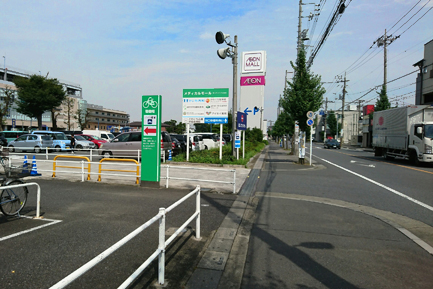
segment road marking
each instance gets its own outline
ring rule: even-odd
[[[8,239],[22,235],[42,228],[56,224],[60,222],[62,222],[62,220],[44,219],[38,219],[38,220],[51,222],[50,223],[36,227],[26,230],[13,234],[0,238],[0,242]],[[24,218],[33,219],[32,217],[22,216],[20,217]]]
[[[375,166],[371,164],[369,165],[368,165],[364,163],[352,160],[351,159],[350,163],[357,163],[361,166],[370,167],[375,168]]]
[[[406,199],[423,207],[433,212],[433,207],[423,203],[417,200],[395,190],[380,183],[366,177],[357,173],[340,166],[329,161],[316,156],[317,158],[330,164],[336,167],[348,172],[376,185],[381,187],[397,195]]]
[[[365,159],[371,161],[380,162],[396,166],[404,168],[413,170],[430,174],[433,174],[433,172],[431,172],[415,168],[402,165],[392,163],[381,160],[376,159],[372,159],[365,157],[360,156],[347,153],[339,152],[335,152],[337,153],[344,154],[346,155],[355,157]]]

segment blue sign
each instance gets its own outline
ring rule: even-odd
[[[261,110],[257,107],[254,107],[254,114],[255,116],[256,112],[259,112]]]
[[[319,113],[319,115],[323,116],[324,114],[325,116],[325,113],[322,109]]]
[[[307,123],[308,126],[312,126],[314,124],[314,120],[313,119],[309,119],[308,118]]]
[[[235,148],[239,148],[241,147],[240,132],[241,131],[236,131],[235,136]]]
[[[237,112],[237,124],[236,126],[237,130],[246,130],[247,128],[247,113]]]
[[[16,124],[16,119],[12,119],[12,127],[15,128]]]
[[[221,117],[217,117],[209,118],[207,116],[204,120],[204,123],[215,124],[227,124],[228,122],[228,118]]]
[[[245,114],[248,115],[248,112],[253,112],[250,110],[248,110],[248,106],[244,111]]]

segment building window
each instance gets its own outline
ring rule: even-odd
[[[103,113],[102,111],[102,115],[105,115],[104,111]]]
[[[95,114],[99,114],[100,113],[96,111]]]
[[[107,113],[107,116],[110,116],[110,113]]]

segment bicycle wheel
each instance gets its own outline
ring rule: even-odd
[[[28,191],[27,187],[20,187],[7,189],[2,190],[0,197],[0,209],[5,215],[12,216],[18,214],[25,205],[27,200]],[[23,184],[24,182],[20,180],[14,180],[8,184],[8,186],[13,185]]]

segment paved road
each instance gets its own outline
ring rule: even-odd
[[[111,246],[157,214],[160,207],[167,207],[189,192],[184,190],[162,189],[146,189],[135,186],[93,183],[89,182],[73,182],[62,180],[44,180],[37,180],[42,189],[41,210],[45,219],[39,220],[6,217],[0,214],[0,280],[1,288],[48,288]],[[200,242],[194,240],[194,225],[168,249],[166,259],[168,264],[166,278],[174,286],[184,278],[193,265],[209,237],[219,226],[234,200],[235,196],[230,194],[202,193],[201,233],[203,238]],[[157,225],[153,225],[67,288],[116,288],[145,261],[158,246],[158,232]],[[191,216],[195,209],[195,201],[194,197],[168,214],[166,219],[167,239],[171,234],[169,229],[178,227]],[[138,281],[133,288],[147,287],[154,279],[155,266],[151,267]],[[36,201],[33,188],[28,202],[22,214],[34,217]],[[24,231],[44,225],[49,225],[30,232]],[[16,233],[21,234],[11,238],[7,238]]]
[[[408,224],[412,221],[421,220],[432,226],[432,211],[396,195],[378,184],[374,184],[358,176],[363,174],[369,179],[373,179],[413,197],[418,197],[427,204],[431,204],[431,184],[432,178],[429,167],[426,172],[368,159],[369,153],[343,150],[315,150],[316,169],[294,170],[294,166],[287,157],[276,145],[272,145],[265,161],[255,195],[258,199],[257,218],[252,229],[241,287],[245,288],[432,288],[433,284],[430,269],[433,265],[432,255],[387,222],[399,222],[403,218]],[[332,164],[336,164],[360,175],[355,175]],[[402,217],[390,212],[395,212],[404,216]],[[430,226],[427,233],[433,232]],[[405,215],[415,219],[404,218]],[[431,235],[429,241],[433,244]]]

